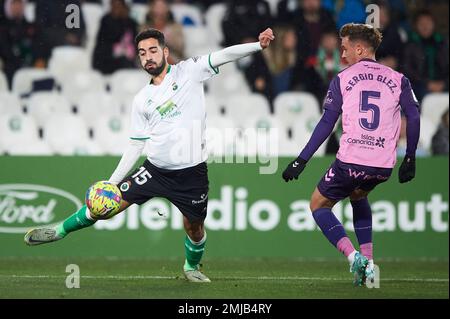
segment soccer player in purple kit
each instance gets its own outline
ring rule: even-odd
[[[401,109],[407,119],[407,147],[406,154],[399,170],[399,183],[406,183],[415,177],[415,154],[419,137],[420,123],[418,104],[408,79],[402,74],[375,61],[375,53],[382,39],[381,33],[371,25],[350,23],[343,26],[340,31],[342,43],[342,55],[350,65],[332,79],[324,104],[324,113],[309,141],[296,159],[289,164],[281,176],[286,182],[298,178],[312,156],[331,133],[338,119],[342,114],[342,125],[343,131],[340,141],[340,146],[335,160],[320,181],[311,197],[310,206],[314,219],[328,240],[341,252],[346,256],[350,264],[350,270],[354,275],[354,285],[361,286],[368,280],[373,281],[375,276],[373,258],[372,233],[372,212],[367,196],[379,184],[388,180],[396,163],[396,145],[399,138]],[[350,196],[353,213],[353,223],[360,250],[356,250],[341,224],[331,210],[336,203]]]

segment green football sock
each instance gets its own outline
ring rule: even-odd
[[[82,208],[73,214],[61,223],[56,226],[57,235],[61,237],[61,238],[65,237],[69,233],[92,225],[97,221],[89,219],[86,215],[87,206],[85,204]]]
[[[185,254],[186,258],[184,266],[184,270],[196,270],[204,252],[206,239],[206,233],[201,241],[197,243],[193,243],[188,236],[186,236],[185,241]]]

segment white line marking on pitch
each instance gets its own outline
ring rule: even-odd
[[[253,277],[237,276],[232,276],[228,277],[212,277],[213,279],[220,280],[280,280],[303,281],[348,281],[348,278],[337,278],[315,277],[281,277],[257,276]],[[129,280],[156,279],[177,279],[177,276],[167,276],[145,275],[140,276],[118,275],[82,275],[81,278],[90,279],[106,279]],[[389,281],[412,282],[449,282],[449,278],[380,278],[380,281]],[[50,275],[0,275],[0,278],[26,278],[47,279],[66,278],[66,276]]]

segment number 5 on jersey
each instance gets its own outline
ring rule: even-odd
[[[132,177],[136,183],[136,184],[141,185],[145,184],[148,180],[148,179],[152,178],[152,175],[148,172],[144,166],[142,166]]]

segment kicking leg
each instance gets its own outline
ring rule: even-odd
[[[365,274],[365,270],[368,262],[367,258],[366,258],[356,251],[351,241],[345,231],[343,226],[336,217],[331,210],[337,201],[329,199],[322,195],[317,188],[316,188],[311,197],[310,208],[313,214],[313,217],[327,239],[342,253],[346,256],[351,266],[350,271],[355,274],[355,285],[362,285],[362,281]]]
[[[99,218],[92,216],[89,211],[86,205],[83,205],[79,210],[57,225],[52,227],[34,228],[27,232],[24,238],[25,244],[32,246],[56,241],[62,239],[70,233],[93,225]],[[120,208],[118,212],[119,213],[129,207],[131,203],[122,200]],[[109,216],[110,219],[113,216]]]
[[[350,198],[353,211],[353,222],[361,253],[369,260],[369,263],[366,272],[367,279],[372,281],[374,277],[373,246],[372,241],[372,212],[367,197],[370,191],[366,191],[361,189],[356,189],[351,193]]]
[[[189,221],[189,219],[184,216],[183,218],[185,231],[186,231],[185,246],[185,253],[186,259],[183,268],[186,279],[193,282],[210,282],[210,279],[206,276],[200,271],[200,261],[203,255],[205,247],[206,239],[206,233],[204,229],[204,225],[203,220],[197,221]]]

